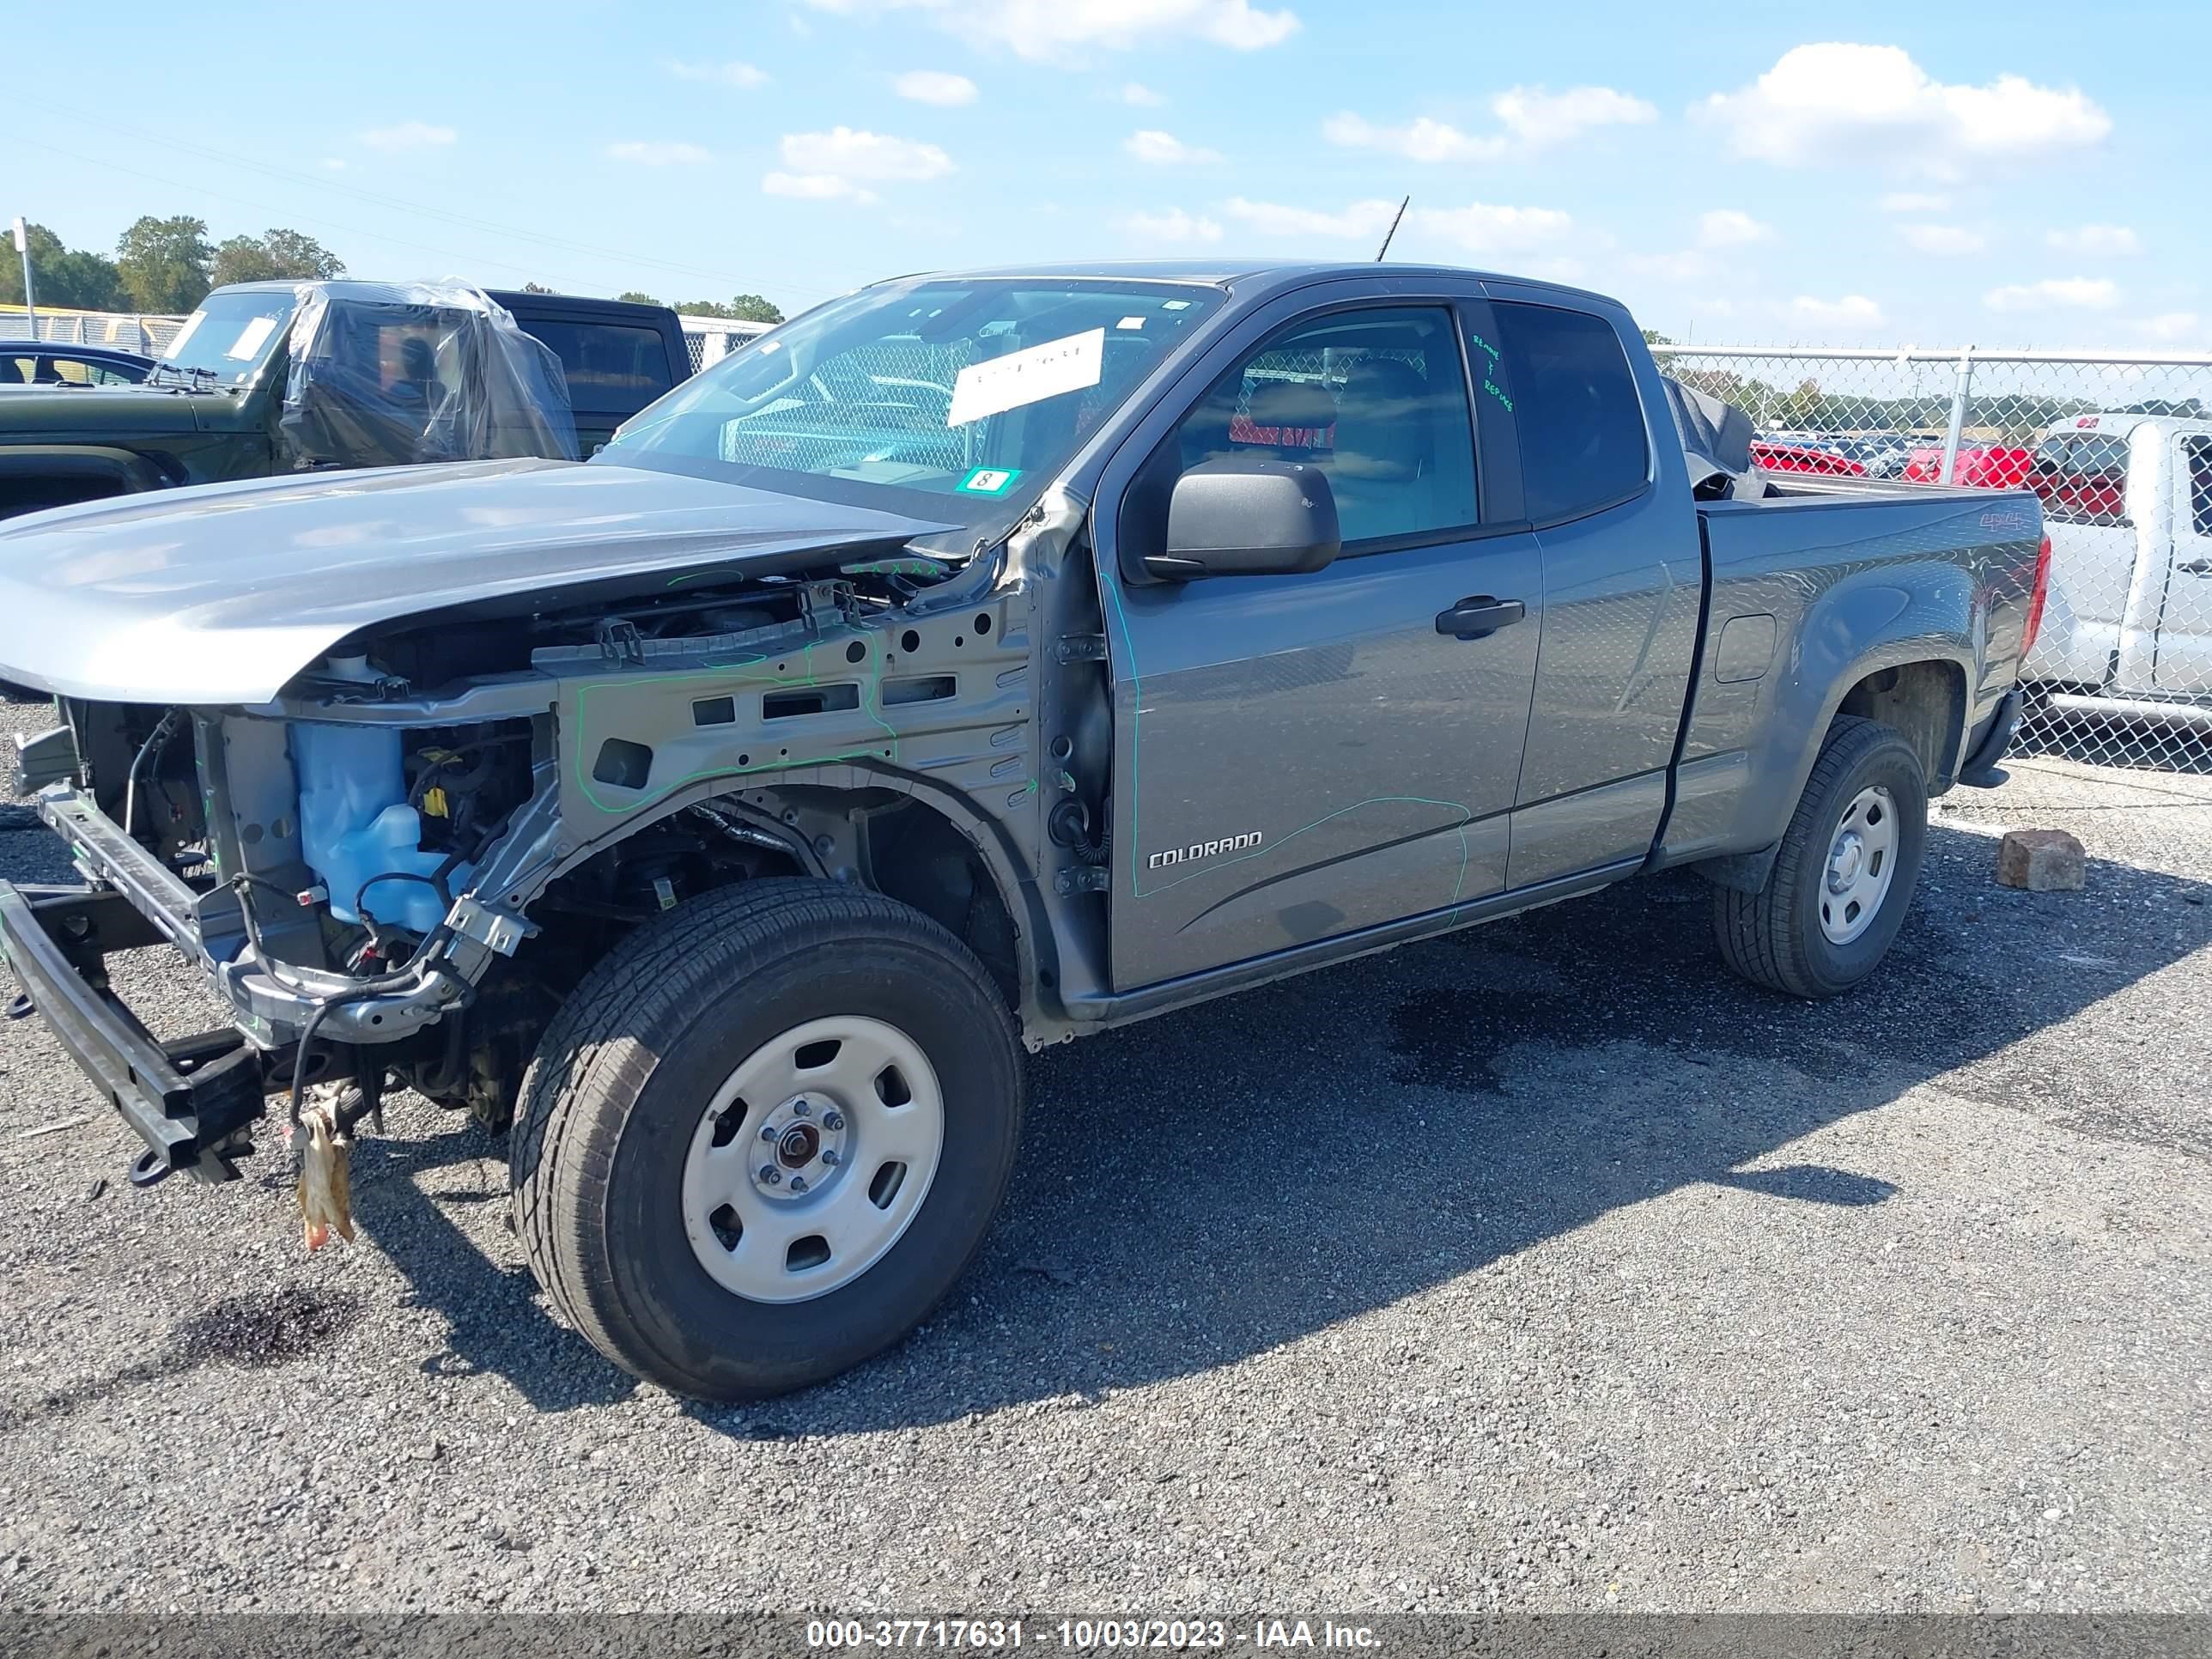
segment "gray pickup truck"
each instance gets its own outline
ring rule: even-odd
[[[1875,973],[1913,896],[1929,796],[1989,775],[2005,747],[2047,568],[2035,496],[1745,473],[1655,368],[1626,311],[1593,294],[1441,268],[1139,265],[902,278],[820,307],[645,409],[591,462],[501,461],[216,485],[36,514],[0,528],[0,674],[56,693],[63,725],[24,747],[22,768],[85,884],[0,888],[0,938],[30,1002],[147,1146],[135,1178],[232,1176],[270,1098],[289,1115],[312,1227],[347,1134],[399,1086],[513,1131],[514,1219],[533,1268],[568,1319],[613,1362],[686,1395],[747,1398],[824,1378],[894,1342],[930,1311],[980,1247],[1016,1155],[1024,1051],[1677,866],[1710,877],[1722,960],[1779,994],[1821,998]],[[222,1031],[157,1041],[112,992],[107,954],[171,945],[231,1011]]]

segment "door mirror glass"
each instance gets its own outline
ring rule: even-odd
[[[1202,463],[1177,477],[1170,499],[1165,550],[1144,559],[1146,572],[1158,580],[1187,580],[1212,576],[1306,574],[1323,568],[1335,558],[1342,544],[1336,503],[1328,477],[1314,465],[1267,459],[1234,457]]]

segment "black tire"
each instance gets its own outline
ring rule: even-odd
[[[1764,890],[1755,894],[1716,887],[1714,920],[1719,950],[1730,969],[1753,982],[1798,999],[1820,1000],[1845,992],[1875,971],[1894,940],[1910,907],[1926,847],[1927,792],[1923,768],[1912,746],[1893,727],[1865,718],[1838,716],[1822,745]],[[1820,913],[1830,848],[1848,807],[1869,786],[1886,789],[1896,811],[1898,833],[1894,870],[1871,926],[1845,945],[1832,941],[1822,930]]]
[[[530,1267],[567,1319],[605,1356],[635,1376],[691,1398],[732,1401],[774,1395],[830,1377],[892,1345],[927,1317],[979,1250],[1012,1169],[1023,1105],[1022,1048],[1005,1000],[974,954],[933,921],[876,894],[823,881],[776,879],[750,883],[690,902],[626,939],[573,993],[544,1036],[525,1080],[511,1153],[513,1213]],[[938,1074],[945,1106],[942,1147],[933,1182],[902,1235],[860,1276],[809,1301],[753,1302],[726,1288],[702,1267],[685,1230],[681,1196],[684,1161],[713,1094],[753,1050],[811,1019],[860,1014],[890,1024],[919,1044]]]

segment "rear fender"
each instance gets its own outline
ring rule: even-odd
[[[1756,725],[1752,743],[1723,789],[1735,794],[1732,812],[1712,813],[1709,801],[1700,813],[1708,832],[1686,841],[1668,833],[1656,864],[1668,865],[1758,852],[1778,842],[1796,808],[1826,733],[1853,688],[1885,670],[1933,662],[1954,667],[1962,694],[1978,682],[1980,656],[1977,633],[1982,616],[1972,573],[1948,563],[1904,568],[1890,566],[1844,576],[1807,607],[1794,637],[1784,643],[1771,687],[1771,702]],[[1929,769],[1931,793],[1947,787],[1960,756],[1969,696],[1961,694],[1939,740],[1928,744],[1937,763]],[[1719,770],[1725,756],[1691,764]],[[1701,678],[1711,678],[1712,664],[1700,665]]]

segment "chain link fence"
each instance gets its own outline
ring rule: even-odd
[[[1992,489],[2031,489],[2041,497],[2052,552],[2049,595],[2039,636],[2026,668],[2031,692],[2014,756],[2115,768],[2212,775],[2212,356],[1659,345],[1653,348],[1663,370],[1747,411],[1759,433],[1753,456],[1765,469]]]
[[[689,349],[690,372],[695,374],[717,362],[769,330],[771,325],[742,320],[679,314],[678,319]]]
[[[22,305],[0,307],[0,337],[37,340],[67,344],[109,347],[154,356],[164,349],[186,319],[180,316],[58,310],[41,306],[35,307],[35,326],[28,320]]]

